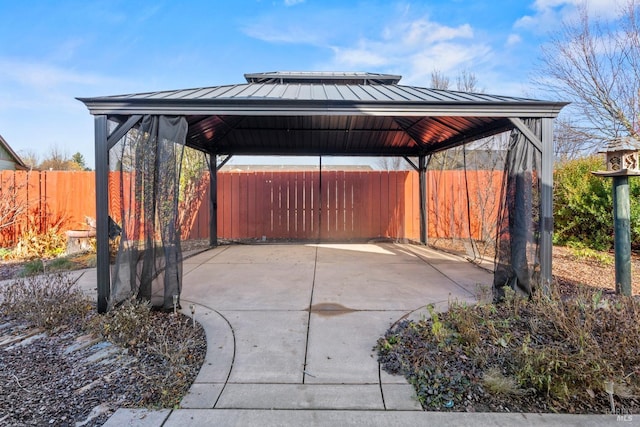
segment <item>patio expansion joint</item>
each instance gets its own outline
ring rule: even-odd
[[[306,369],[307,369],[309,342],[310,328],[312,309],[316,278],[317,269],[318,261],[318,248],[316,245],[315,252],[314,267],[310,297],[308,309],[307,326],[305,346],[305,352],[303,365],[303,369],[302,384],[305,384],[306,376],[308,375]]]
[[[222,249],[218,251],[214,251],[213,255],[205,260],[196,265],[193,269],[183,274],[184,278],[185,277],[200,267],[211,262],[211,260],[212,260],[230,248],[230,246],[227,246],[222,248]],[[193,255],[189,257],[194,257],[208,251],[209,249],[206,250],[201,252]]]
[[[383,408],[386,412],[387,408],[385,400],[383,387],[382,382],[381,365],[379,361],[378,363],[378,384],[380,391],[383,407]]]
[[[431,267],[439,273],[458,287],[473,297],[475,296],[474,294],[449,276],[440,269],[426,259],[425,260],[424,256],[415,251],[412,251],[418,258]],[[470,262],[466,260],[465,260],[465,262]]]

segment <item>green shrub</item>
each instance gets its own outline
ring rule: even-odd
[[[52,258],[63,254],[66,248],[66,236],[56,225],[43,233],[34,228],[27,230],[21,235],[17,244],[13,251],[13,257],[17,259]]]
[[[23,267],[22,276],[27,277],[32,276],[43,273],[45,268],[43,260],[39,259],[33,259],[26,262]]]
[[[45,259],[32,259],[24,263],[22,273],[22,277],[27,277],[43,273],[61,272],[86,268],[90,268],[95,267],[95,254],[74,254],[69,256],[59,257],[47,260]]]
[[[613,242],[613,215],[612,186],[611,179],[594,176],[591,172],[604,169],[602,157],[592,156],[563,163],[557,167],[555,172],[554,205],[554,220],[555,224],[554,237],[557,244],[576,244],[596,250],[606,250],[612,248]],[[640,183],[632,177],[629,181],[629,187],[631,202],[631,222],[632,244],[640,247]]]

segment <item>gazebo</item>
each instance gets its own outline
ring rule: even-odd
[[[111,272],[109,256],[109,190],[110,150],[132,131],[139,140],[137,161],[127,166],[139,175],[167,177],[173,145],[193,147],[211,157],[209,243],[217,245],[216,157],[235,155],[402,156],[420,173],[420,241],[427,242],[425,203],[426,199],[425,175],[428,155],[511,130],[505,190],[508,214],[503,218],[495,286],[509,285],[530,293],[529,278],[535,277],[541,287],[548,287],[551,281],[552,247],[553,121],[565,103],[522,98],[432,89],[400,85],[401,76],[358,72],[268,72],[245,75],[246,83],[241,84],[80,99],[95,118],[98,311],[106,311],[112,299],[112,280],[139,281],[141,276],[157,280],[162,269],[165,291],[164,305],[170,304],[170,295],[180,294],[181,258],[179,247],[174,249],[175,225],[169,220],[160,226],[162,262],[153,268],[139,265],[143,256],[128,257],[129,266],[125,275]],[[141,177],[141,210],[175,210],[176,189],[166,181],[152,193],[144,195],[145,182]],[[534,234],[539,239],[539,272],[534,275],[522,250]],[[534,233],[523,217],[532,213],[531,202],[538,206],[532,210],[537,215]],[[137,239],[151,240],[150,231],[142,230]],[[536,181],[539,194],[531,198],[531,182]],[[121,245],[118,262],[124,262],[121,256],[129,247]],[[151,285],[138,283],[129,285],[132,289]],[[149,204],[150,194],[162,202]],[[167,292],[167,282],[176,284]],[[163,149],[154,144],[167,144]]]

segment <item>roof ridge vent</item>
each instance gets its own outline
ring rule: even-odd
[[[400,80],[402,76],[396,75],[362,72],[339,72],[317,71],[275,71],[277,72],[253,73],[245,74],[244,76],[248,83],[277,84],[338,84],[369,85],[373,84],[392,85],[397,84]]]

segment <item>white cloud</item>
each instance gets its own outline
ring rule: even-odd
[[[35,111],[51,109],[57,110],[74,111],[79,108],[79,103],[74,97],[109,93],[115,88],[127,86],[127,81],[91,73],[83,73],[48,63],[32,62],[27,62],[0,57],[0,87],[4,88],[0,95],[0,111],[19,110]]]
[[[286,6],[293,6],[297,4],[304,3],[305,0],[284,0],[285,7]]]
[[[480,69],[482,64],[486,61],[491,54],[491,48],[480,43],[476,44],[465,44],[444,42],[422,49],[409,57],[409,72],[402,81],[408,84],[428,85],[430,78],[432,70],[438,70],[452,77],[463,69],[471,69],[475,71]]]
[[[373,24],[369,21],[352,26],[349,32],[339,31],[327,23],[331,19],[316,16],[313,22],[306,21],[304,26],[294,20],[285,21],[264,17],[243,29],[246,35],[268,42],[307,45],[330,50],[333,55],[329,60],[323,59],[313,68],[325,70],[387,72],[403,75],[402,83],[428,86],[432,71],[438,70],[453,78],[462,70],[471,70],[479,76],[485,71],[498,65],[490,63],[495,57],[492,47],[474,29],[468,22],[457,25],[447,25],[405,8],[396,9],[397,13],[387,17],[384,21]]]
[[[456,26],[447,26],[426,18],[404,19],[386,25],[379,33],[379,37],[362,38],[353,46],[334,45],[332,48],[335,54],[331,68],[336,69],[348,69],[358,71],[372,71],[372,67],[382,69],[390,67],[401,69],[404,76],[402,82],[406,84],[427,85],[432,71],[439,70],[446,74],[456,73],[463,69],[476,69],[480,63],[485,61],[491,50],[489,46],[475,39],[473,28],[467,24]]]
[[[467,23],[458,27],[449,27],[424,18],[414,21],[393,24],[393,28],[387,28],[384,33],[387,38],[401,41],[405,44],[412,45],[423,43],[437,42],[459,38],[473,38],[473,29]]]
[[[510,46],[514,46],[521,43],[522,42],[522,38],[520,35],[513,33],[507,37],[506,45],[510,47]]]
[[[292,24],[284,28],[268,23],[261,22],[244,26],[243,31],[247,36],[260,40],[272,43],[280,43],[303,44],[320,45],[325,43],[326,38],[330,35],[323,30],[315,31],[310,31],[308,27],[302,26],[298,24]]]
[[[570,20],[578,18],[578,7],[585,3],[585,0],[535,0],[530,7],[535,13],[523,16],[514,23],[514,28],[522,28],[538,32],[546,32],[558,27],[563,20]],[[614,18],[617,14],[625,0],[588,0],[586,4],[589,15],[600,18]]]
[[[11,83],[17,83],[23,86],[39,89],[47,89],[62,85],[69,84],[90,86],[100,84],[107,83],[109,79],[95,74],[87,73],[80,73],[67,69],[46,63],[26,62],[0,58],[0,81],[5,80]]]
[[[334,47],[333,50],[335,54],[335,62],[346,66],[350,69],[355,69],[363,67],[378,67],[387,65],[389,62],[389,58],[367,49],[366,47],[362,48],[346,48]]]

